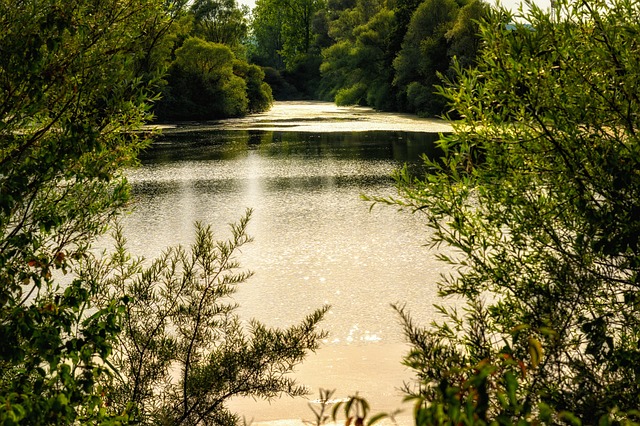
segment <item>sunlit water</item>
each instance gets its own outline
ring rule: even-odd
[[[256,274],[235,295],[243,319],[255,318],[271,326],[287,326],[295,323],[320,306],[328,304],[332,307],[322,326],[330,333],[321,350],[301,366],[297,376],[316,393],[318,387],[336,388],[337,398],[357,391],[369,398],[378,409],[393,409],[401,398],[397,388],[412,375],[401,366],[401,356],[405,349],[401,328],[390,303],[406,304],[418,320],[425,323],[435,318],[436,280],[447,267],[436,261],[434,251],[424,246],[428,231],[418,216],[394,207],[375,205],[361,200],[361,194],[395,196],[391,172],[405,162],[416,163],[422,153],[433,153],[434,135],[423,133],[379,132],[318,134],[285,132],[209,131],[184,131],[167,134],[142,156],[143,166],[128,172],[136,207],[125,219],[124,226],[131,250],[148,258],[158,255],[166,246],[191,243],[195,220],[212,224],[221,239],[229,235],[228,224],[237,220],[247,208],[254,209],[248,232],[256,240],[243,248],[239,261]],[[311,418],[305,401],[287,399],[266,404],[234,401],[231,406],[249,419]]]

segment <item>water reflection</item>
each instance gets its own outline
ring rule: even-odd
[[[197,127],[167,132],[155,142],[152,149],[142,153],[141,158],[144,163],[154,163],[197,160],[227,160],[246,155],[248,151],[257,150],[261,155],[270,157],[331,158],[370,160],[393,160],[399,162],[415,162],[423,153],[432,156],[437,154],[434,143],[438,138],[438,134],[419,132],[386,132],[380,131],[335,133],[282,132],[250,130],[216,131],[198,131]]]
[[[129,172],[137,207],[126,220],[130,245],[148,257],[156,256],[166,247],[177,243],[188,244],[193,236],[193,222],[198,221],[210,223],[224,231],[224,225],[236,221],[247,207],[255,210],[249,230],[256,241],[243,252],[242,264],[256,272],[250,284],[239,292],[243,309],[248,315],[276,325],[293,323],[311,310],[325,303],[332,304],[334,318],[326,323],[334,342],[380,340],[400,341],[396,320],[388,306],[392,302],[410,303],[422,308],[433,302],[434,290],[425,290],[425,274],[436,274],[440,269],[423,246],[426,229],[417,216],[388,207],[373,208],[359,198],[361,194],[394,195],[391,172],[405,161],[418,162],[421,155],[432,151],[435,135],[391,132],[303,134],[280,132],[191,132],[167,135],[142,156],[142,167]]]
[[[133,251],[149,257],[156,256],[167,246],[179,243],[188,244],[193,236],[193,222],[197,220],[213,224],[221,237],[227,235],[224,225],[237,220],[246,208],[255,209],[248,231],[256,240],[242,251],[240,262],[256,274],[236,294],[243,318],[256,318],[272,326],[290,326],[324,303],[333,306],[323,326],[331,334],[325,345],[341,351],[348,349],[362,363],[367,356],[375,364],[366,371],[353,371],[351,377],[329,376],[326,369],[336,361],[316,358],[315,373],[305,378],[311,387],[335,387],[347,393],[365,389],[381,398],[404,380],[398,358],[371,359],[372,349],[365,349],[366,357],[357,349],[376,344],[376,353],[384,354],[385,345],[399,345],[403,340],[397,318],[389,306],[393,302],[406,303],[419,319],[426,321],[434,316],[432,305],[436,300],[435,281],[444,268],[424,246],[426,229],[419,217],[388,207],[372,207],[360,199],[360,194],[394,196],[391,172],[404,162],[417,163],[424,152],[433,156],[433,142],[438,135],[395,132],[339,133],[324,134],[244,131],[217,132],[179,131],[165,136],[142,156],[142,166],[128,173],[137,207],[125,220],[125,231]],[[394,371],[396,384],[381,383],[377,371]],[[305,403],[296,403],[304,411]]]

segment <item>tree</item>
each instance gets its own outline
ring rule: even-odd
[[[460,8],[452,27],[445,35],[449,46],[448,55],[451,58],[455,58],[458,64],[463,68],[475,66],[475,62],[478,55],[481,50],[481,40],[479,28],[479,24],[487,15],[489,11],[488,4],[480,0],[473,0]],[[455,72],[449,60],[450,66],[446,74],[448,78],[455,78]]]
[[[84,269],[88,280],[98,282],[100,290],[96,295],[95,306],[108,307],[112,300],[126,299],[123,330],[114,346],[111,361],[119,373],[119,378],[107,391],[111,411],[125,411],[132,403],[136,410],[131,416],[132,420],[145,424],[191,425],[196,424],[235,424],[240,420],[225,407],[226,400],[233,396],[272,398],[284,393],[293,396],[307,394],[306,388],[300,386],[288,375],[309,351],[315,350],[326,334],[315,329],[329,307],[317,310],[299,324],[284,330],[268,328],[256,321],[250,321],[248,333],[236,313],[237,304],[231,299],[237,287],[251,276],[250,272],[240,270],[235,255],[251,239],[245,234],[251,210],[234,226],[229,239],[216,241],[210,227],[197,223],[195,241],[188,250],[181,247],[170,248],[147,266],[143,266],[143,259],[133,259],[127,252],[121,231],[117,228],[115,234],[115,249],[111,255],[90,261]]]
[[[248,112],[254,113],[268,110],[273,103],[272,89],[265,81],[265,73],[258,65],[249,64],[245,61],[237,60],[233,64],[234,74],[239,76],[245,80],[247,85],[248,108]]]
[[[400,51],[402,46],[402,43],[407,32],[411,18],[420,4],[423,3],[419,0],[396,0],[393,10],[396,17],[396,24],[393,30],[392,40],[391,41],[390,52],[394,58],[395,58]]]
[[[160,120],[211,119],[225,117],[240,116],[247,113],[249,102],[247,95],[247,82],[233,72],[235,56],[229,47],[221,44],[209,42],[195,37],[187,39],[181,47],[176,50],[176,58],[170,68],[167,78],[168,86],[164,93],[164,99],[157,105],[156,112]]]
[[[393,69],[389,66],[388,55],[395,19],[393,11],[388,8],[386,2],[359,0],[354,7],[341,11],[330,24],[329,35],[337,41],[322,51],[323,61],[320,68],[322,76],[320,95],[324,98],[335,100],[339,105],[356,104],[369,105],[379,109],[393,109],[393,96],[390,95],[391,83],[393,76]]]
[[[252,60],[256,63],[263,66],[270,67],[280,70],[285,68],[284,58],[281,54],[284,43],[283,27],[285,17],[280,12],[273,0],[257,0],[253,13],[253,17],[251,25],[252,37],[252,43],[250,46],[250,52]]]
[[[136,152],[147,143],[145,135],[136,131],[148,117],[148,105],[158,73],[151,58],[172,20],[173,4],[154,0],[110,1],[96,2],[79,0],[71,4],[58,0],[36,0],[17,2],[2,0],[0,4],[0,50],[0,255],[0,334],[3,344],[0,350],[0,423],[41,424],[96,423],[107,421],[98,381],[107,381],[106,361],[119,328],[119,308],[116,300],[98,310],[91,310],[90,299],[97,290],[95,286],[78,278],[60,279],[87,254],[93,240],[104,231],[104,224],[118,213],[128,200],[127,185],[120,173],[121,166],[134,162]]]
[[[398,87],[402,108],[413,112],[430,115],[439,114],[442,110],[444,105],[443,98],[435,96],[435,86],[440,83],[439,73],[443,73],[449,68],[448,45],[445,35],[452,27],[458,12],[458,4],[453,0],[426,0],[419,6],[412,16],[401,49],[393,64],[395,71],[394,85]]]
[[[267,58],[272,57],[274,62],[263,64],[277,67],[281,62],[291,71],[297,64],[307,60],[307,56],[312,53],[314,37],[312,30],[313,26],[313,19],[316,13],[324,7],[323,0],[258,0],[253,11],[253,21],[252,28],[257,50],[256,54],[260,58]]]
[[[635,1],[595,1],[573,3],[557,1],[558,21],[534,6],[520,21],[530,23],[505,25],[512,16],[505,10],[493,11],[480,28],[484,47],[476,69],[458,70],[457,83],[440,91],[463,119],[440,143],[444,158],[427,162],[426,176],[415,180],[405,171],[398,174],[399,203],[424,215],[435,246],[453,248],[440,257],[454,266],[452,274],[439,282],[440,294],[467,301],[463,312],[441,307],[446,319],[426,329],[415,325],[401,308],[412,349],[405,362],[417,371],[421,387],[414,395],[421,404],[418,414],[439,406],[443,421],[468,420],[518,425],[533,421],[599,424],[637,420],[640,385],[640,316],[638,312],[640,259],[640,142],[638,138],[640,102],[638,39],[640,9]]]
[[[333,80],[333,87],[330,93],[335,93],[335,102],[339,105],[349,105],[358,104],[369,105],[379,109],[389,109],[388,101],[392,98],[389,92],[390,87],[389,82],[392,78],[392,69],[386,65],[385,54],[388,50],[389,38],[394,21],[394,14],[388,8],[383,8],[366,23],[353,29],[355,41],[352,46],[346,41],[334,45],[324,51],[324,61],[321,68],[327,86],[327,80]]]
[[[319,87],[319,97],[334,100],[340,104],[357,104],[368,105],[381,110],[402,110],[424,115],[435,115],[443,113],[444,100],[435,94],[436,87],[441,81],[440,75],[452,76],[451,66],[452,58],[456,57],[462,66],[473,66],[476,54],[480,47],[476,22],[482,18],[487,8],[486,4],[479,0],[467,3],[453,0],[403,1],[357,0],[353,6],[328,12],[328,37],[334,41],[322,49],[321,80]]]
[[[313,45],[313,36],[312,29],[313,19],[315,15],[324,5],[324,0],[281,0],[280,6],[283,10],[285,17],[285,21],[283,27],[284,40],[282,52],[287,67],[290,68],[295,64],[306,60],[307,55],[312,54],[311,49]]]
[[[267,110],[274,102],[270,87],[264,81],[264,72],[258,67],[236,58],[229,46],[211,42],[190,36],[175,53],[176,59],[172,62],[167,78],[167,86],[163,92],[163,99],[157,103],[155,110],[159,120],[179,120],[210,119],[243,116],[250,112],[259,112]]]
[[[195,0],[190,9],[194,16],[195,30],[194,35],[207,41],[226,45],[236,51],[247,38],[249,25],[247,17],[248,9],[246,6],[238,7],[236,0]]]

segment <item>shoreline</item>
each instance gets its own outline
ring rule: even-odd
[[[317,101],[276,101],[269,111],[253,114],[243,117],[199,122],[167,123],[146,126],[149,128],[167,131],[179,131],[182,126],[192,128],[196,127],[200,130],[243,130],[266,131],[299,132],[353,132],[376,131],[394,131],[436,133],[448,133],[452,131],[452,125],[445,120],[433,118],[422,118],[411,114],[382,112],[373,109],[369,107],[353,106],[340,107],[331,102]]]

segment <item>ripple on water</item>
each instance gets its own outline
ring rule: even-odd
[[[428,232],[418,216],[391,207],[371,206],[360,198],[361,193],[394,196],[393,183],[389,175],[399,164],[385,141],[380,142],[384,149],[366,148],[375,155],[360,155],[356,148],[332,149],[326,140],[319,140],[320,148],[315,149],[307,138],[303,147],[287,140],[288,148],[267,146],[256,148],[240,143],[245,148],[216,148],[218,153],[204,155],[205,159],[197,159],[191,150],[182,157],[179,144],[174,144],[170,155],[161,148],[163,161],[150,154],[141,167],[129,171],[128,177],[133,186],[135,209],[125,219],[124,228],[133,252],[149,257],[157,256],[168,245],[189,244],[193,236],[193,222],[200,221],[212,224],[220,238],[229,234],[226,224],[236,221],[248,207],[255,210],[248,229],[255,241],[244,247],[239,256],[240,264],[256,273],[235,295],[243,319],[255,318],[271,326],[287,326],[295,323],[317,308],[329,304],[331,309],[322,325],[329,333],[322,354],[308,361],[311,365],[303,377],[313,388],[321,385],[347,387],[348,383],[375,390],[381,398],[384,393],[380,380],[398,379],[389,387],[400,386],[407,373],[401,370],[397,347],[403,340],[397,316],[390,307],[391,303],[406,304],[422,323],[433,319],[435,314],[432,304],[437,301],[435,283],[442,269],[433,252],[424,247]],[[326,348],[333,348],[347,357],[349,362],[380,352],[375,365],[331,374],[336,363],[332,350]],[[394,357],[384,355],[385,351],[371,348],[393,348]],[[379,375],[376,370],[394,372],[387,376]],[[388,158],[379,157],[384,150]]]

